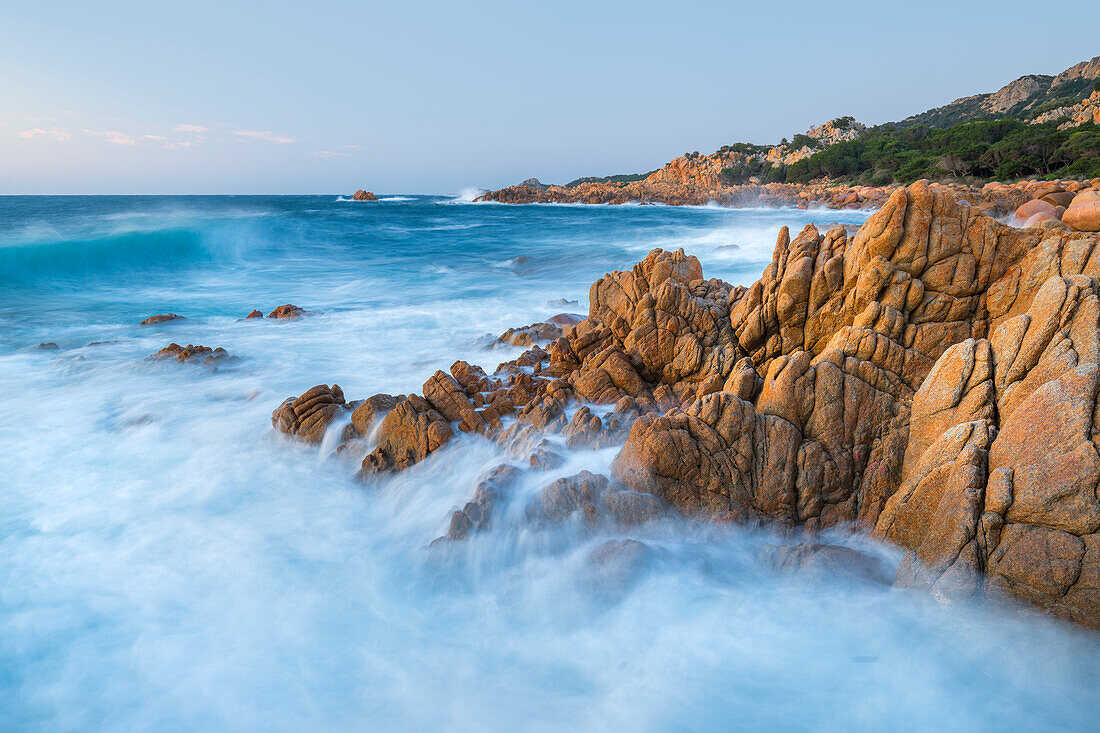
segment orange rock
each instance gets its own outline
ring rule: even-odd
[[[1068,226],[1078,231],[1089,232],[1100,232],[1100,193],[1092,200],[1086,199],[1080,204],[1076,198],[1073,203],[1062,216],[1062,221]],[[1078,194],[1079,199],[1085,194]]]
[[[1056,218],[1056,205],[1040,199],[1032,199],[1015,210],[1014,217],[1017,222],[1024,222],[1036,214],[1045,213]]]

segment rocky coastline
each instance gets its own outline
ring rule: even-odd
[[[893,583],[930,592],[940,598],[1011,597],[1088,627],[1100,627],[1100,234],[1076,232],[1055,221],[1017,229],[983,214],[942,189],[919,182],[897,192],[852,236],[840,226],[823,233],[811,225],[795,236],[781,229],[770,265],[751,288],[705,278],[701,262],[683,251],[655,251],[628,270],[610,273],[592,284],[588,316],[576,323],[534,324],[519,331],[532,348],[490,372],[461,360],[429,377],[419,395],[377,395],[349,402],[338,385],[318,385],[280,404],[271,418],[277,431],[318,446],[330,427],[341,430],[338,452],[361,463],[358,477],[367,482],[422,461],[464,432],[497,442],[511,459],[484,477],[436,544],[437,549],[486,528],[518,477],[561,462],[560,450],[620,447],[609,476],[585,472],[549,483],[526,509],[530,521],[628,527],[670,514],[711,521],[751,522],[789,528],[807,541],[792,551],[800,557],[830,551],[813,539],[823,529],[847,527],[895,545],[906,553]]]
[[[752,182],[732,185],[724,184],[719,177],[722,165],[677,158],[664,168],[643,180],[629,183],[584,182],[571,187],[523,184],[485,192],[476,201],[517,204],[554,203],[619,205],[623,204],[714,205],[733,208],[772,207],[847,209],[880,209],[896,191],[904,187],[896,185],[876,186],[850,185],[826,182],[804,184]],[[1008,184],[993,182],[979,186],[960,183],[920,182],[934,190],[940,190],[990,216],[1005,217],[1032,199],[1037,190],[1056,187],[1071,192],[1100,188],[1100,179],[1063,181],[1030,180]]]

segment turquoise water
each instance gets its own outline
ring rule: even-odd
[[[442,565],[425,551],[484,471],[502,460],[497,447],[470,435],[401,476],[369,489],[353,481],[354,466],[273,436],[269,413],[285,398],[318,383],[339,383],[350,397],[416,391],[433,371],[461,358],[492,367],[516,352],[485,350],[483,337],[564,311],[586,312],[588,285],[606,271],[630,267],[653,247],[684,247],[703,261],[705,275],[749,285],[769,262],[778,226],[862,222],[860,212],[693,208],[476,205],[444,197],[386,197],[376,205],[313,197],[3,197],[0,212],[0,730],[394,730],[483,729],[683,730],[1082,729],[1100,712],[1100,647],[1094,634],[991,607],[942,606],[924,595],[837,579],[779,577],[756,562],[757,549],[777,539],[761,532],[669,521],[631,534],[659,549],[661,557],[624,593],[608,597],[585,582],[585,555],[610,536],[536,532],[511,511],[488,533],[461,545]],[[224,347],[242,360],[223,372],[148,363],[144,357],[173,341]],[[581,469],[606,470],[615,450],[569,453],[568,464],[519,494]],[[266,311],[291,302],[320,313],[294,322],[240,322],[253,307]],[[171,310],[187,321],[139,329],[144,317]],[[839,536],[891,563],[891,551]]]

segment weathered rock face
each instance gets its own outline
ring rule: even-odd
[[[374,193],[360,189],[353,194],[351,198],[356,201],[378,201],[377,197]]]
[[[912,433],[902,470],[902,488],[890,498],[874,533],[912,551],[899,572],[900,581],[945,595],[966,596],[989,590],[1004,591],[1083,623],[1100,626],[1100,499],[1097,495],[1100,473],[1096,423],[1100,413],[1100,301],[1096,277],[1075,275],[1049,278],[1034,296],[1026,313],[1002,320],[990,339],[971,340],[955,346],[943,355],[913,403]]]
[[[823,234],[810,225],[794,238],[781,230],[771,265],[750,289],[704,278],[700,262],[682,251],[654,251],[630,270],[608,274],[592,285],[588,318],[566,327],[546,351],[536,346],[492,373],[461,361],[429,378],[420,397],[375,396],[364,421],[379,442],[363,463],[362,476],[409,467],[449,443],[457,430],[497,441],[508,454],[533,471],[561,463],[555,445],[583,450],[622,445],[609,477],[582,474],[548,484],[528,510],[528,521],[541,524],[578,516],[586,523],[628,524],[623,516],[651,517],[664,508],[728,519],[775,522],[810,530],[853,524],[909,551],[898,581],[944,594],[1009,593],[1082,623],[1100,626],[1100,454],[1093,436],[1100,411],[1100,237],[1059,227],[1015,228],[1000,223],[942,190],[918,183],[897,192],[853,237],[840,227]],[[276,426],[310,440],[346,406],[338,389],[321,386],[277,409]],[[499,475],[452,519],[452,540],[478,527],[511,483]],[[1035,187],[1036,198],[1059,193]]]
[[[443,446],[453,438],[454,432],[449,422],[422,397],[415,395],[410,395],[396,404],[381,421],[377,447],[364,459],[360,474],[365,479],[375,474],[404,469],[424,459],[432,452]]]

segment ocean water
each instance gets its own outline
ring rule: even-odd
[[[311,197],[0,197],[0,730],[815,730],[1087,730],[1100,715],[1100,645],[1097,635],[1031,614],[985,605],[943,605],[922,594],[842,578],[777,575],[758,562],[760,547],[785,540],[764,532],[670,520],[625,534],[536,529],[521,520],[524,493],[577,470],[606,471],[615,450],[573,452],[564,466],[525,486],[491,530],[436,556],[426,549],[502,454],[483,439],[466,436],[411,470],[369,487],[354,481],[355,465],[275,436],[269,414],[284,399],[319,383],[340,383],[349,397],[416,391],[431,372],[461,358],[492,368],[519,350],[486,350],[483,337],[564,311],[586,312],[588,285],[606,271],[629,267],[653,247],[684,247],[703,261],[705,275],[749,285],[769,262],[778,226],[862,222],[861,212],[694,208],[476,205],[445,197],[387,196],[372,205],[316,195]],[[655,547],[655,558],[624,584],[600,584],[585,559],[602,541],[630,537]],[[145,357],[173,341],[224,347],[241,360],[223,371],[148,362]],[[319,313],[293,322],[240,321],[253,307],[266,311],[291,302]],[[863,549],[890,568],[897,556],[856,536],[838,534],[831,540]],[[187,320],[144,329],[135,325],[148,315],[171,311]]]

